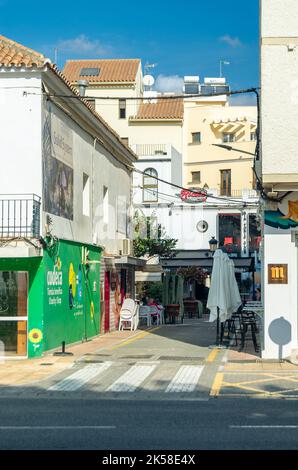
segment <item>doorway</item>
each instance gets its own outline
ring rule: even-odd
[[[11,357],[27,357],[27,334],[28,312],[28,281],[29,277],[28,272],[14,271],[0,271],[0,340],[1,350],[0,354],[6,358]]]
[[[111,274],[110,276],[110,271],[105,271],[104,293],[104,299],[105,307],[104,332],[106,333],[110,331],[110,280]]]

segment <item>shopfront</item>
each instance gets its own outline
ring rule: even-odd
[[[100,334],[100,268],[101,248],[62,240],[56,240],[49,243],[43,252],[43,256],[18,258],[0,258],[0,355],[6,358],[21,358],[41,356],[44,351],[58,348],[64,340],[66,345],[86,340]]]

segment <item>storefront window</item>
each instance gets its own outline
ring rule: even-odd
[[[0,339],[4,355],[13,355],[26,356],[27,352],[27,308],[28,286],[28,273],[24,272],[10,271],[0,271]]]
[[[234,214],[219,214],[219,246],[224,247],[227,253],[237,253],[237,254],[241,252],[241,215],[236,213]]]

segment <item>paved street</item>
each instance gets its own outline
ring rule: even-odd
[[[205,449],[297,449],[298,429],[298,413],[296,409],[298,394],[298,368],[288,363],[265,363],[250,355],[242,355],[235,351],[213,350],[207,347],[214,342],[215,325],[202,320],[187,319],[183,325],[167,325],[140,332],[127,338],[85,354],[63,370],[42,380],[38,383],[15,386],[2,386],[0,403],[0,449]],[[50,367],[52,356],[46,356],[42,368]]]

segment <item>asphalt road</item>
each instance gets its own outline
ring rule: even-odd
[[[97,450],[118,449],[123,450],[142,449],[146,450],[159,449],[207,450],[222,449],[226,450],[237,449],[247,450],[254,449],[297,449],[298,437],[298,413],[296,400],[270,400],[240,399],[236,400],[212,398],[208,401],[177,401],[157,402],[122,400],[79,400],[70,398],[64,399],[7,399],[0,399],[1,412],[0,437],[0,450],[27,449],[42,449]]]
[[[28,387],[15,387],[0,390],[0,450],[63,450],[264,450],[296,450],[298,446],[298,418],[297,397],[262,398],[256,389],[256,397],[252,398],[248,396],[252,388],[243,386],[236,397],[220,395],[216,397],[210,395],[212,386],[223,367],[224,352],[213,352],[207,347],[214,342],[215,328],[205,322],[188,322],[184,325],[165,326],[136,340],[130,340],[118,347],[102,350],[95,354],[88,354],[72,368],[45,381]],[[254,388],[259,386],[270,392],[292,387],[295,393],[298,380],[298,370],[265,375],[259,372],[254,378]],[[228,380],[244,381],[239,363],[240,375],[228,376]],[[190,384],[191,391],[183,389]],[[235,393],[236,388],[226,390]],[[283,381],[286,373],[288,382]],[[133,391],[126,388],[135,387]]]

